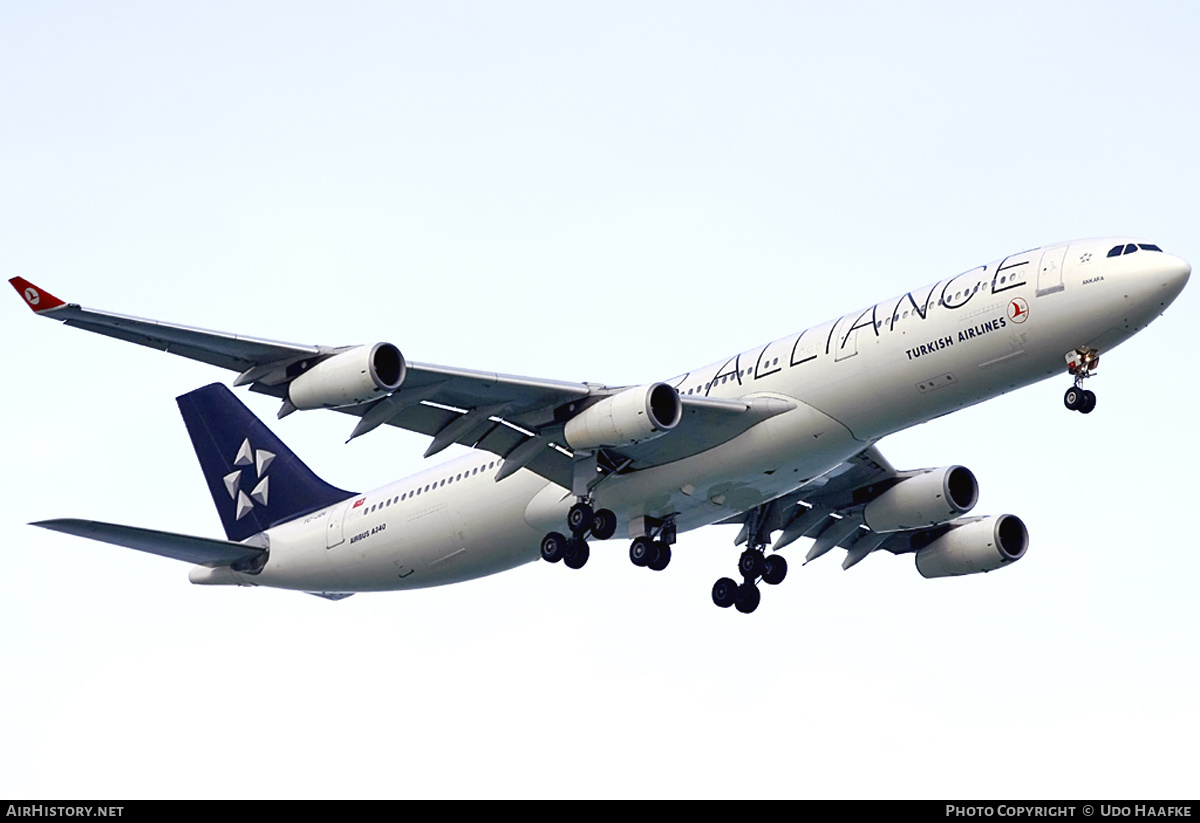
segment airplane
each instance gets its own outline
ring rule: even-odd
[[[721,577],[711,589],[715,605],[751,614],[761,604],[760,584],[778,585],[788,573],[782,549],[803,537],[812,541],[805,564],[839,546],[845,570],[877,551],[914,555],[917,572],[930,578],[989,572],[1021,560],[1029,544],[1028,530],[1017,515],[972,516],[979,483],[963,465],[900,472],[875,445],[890,434],[1064,372],[1071,378],[1063,405],[1086,415],[1096,408],[1096,395],[1083,384],[1095,375],[1101,355],[1141,331],[1176,299],[1190,278],[1189,262],[1141,239],[1114,237],[1071,241],[1018,252],[663,381],[632,387],[538,379],[408,361],[392,342],[336,347],[285,343],[130,317],[69,304],[18,276],[9,280],[38,316],[238,372],[233,384],[281,399],[280,418],[299,410],[332,409],[357,417],[350,440],[387,424],[430,436],[427,458],[456,443],[473,448],[469,454],[365,494],[338,489],[322,481],[221,383],[176,398],[227,537],[222,540],[79,519],[47,520],[33,525],[190,562],[194,584],[279,587],[337,599],[361,592],[431,587],[478,578],[540,559],[582,569],[590,556],[589,539],[604,541],[626,529],[632,564],[660,572],[668,566],[678,534],[712,524],[740,524],[737,578]]]

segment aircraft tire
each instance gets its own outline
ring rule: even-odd
[[[756,549],[748,549],[742,553],[739,561],[739,570],[747,580],[752,580],[762,575],[764,571],[764,560],[763,553]]]
[[[559,533],[555,532],[550,532],[543,538],[540,549],[542,558],[548,562],[556,563],[563,559],[567,550],[567,539]]]
[[[1084,414],[1089,414],[1095,409],[1096,403],[1096,397],[1095,393],[1089,390],[1083,392],[1082,399],[1078,408],[1079,411]]]
[[[599,540],[608,540],[615,534],[617,526],[617,519],[615,514],[610,510],[602,508],[594,512],[591,530],[594,537]]]
[[[773,554],[765,559],[764,563],[763,582],[772,585],[777,585],[783,581],[787,573],[787,564],[785,558],[778,554]]]
[[[591,506],[584,502],[578,502],[570,508],[567,519],[568,526],[571,532],[576,535],[583,535],[592,527],[594,516]]]
[[[665,569],[671,560],[672,553],[669,545],[660,541],[656,541],[655,545],[657,549],[657,556],[652,559],[647,565],[652,571],[661,571]]]
[[[648,537],[643,536],[634,539],[631,544],[629,553],[631,562],[636,566],[641,567],[647,566],[652,560],[654,553],[653,541]]]
[[[738,587],[734,605],[738,611],[745,614],[749,614],[755,611],[759,605],[761,600],[761,593],[755,584],[751,583],[745,583]]]
[[[569,568],[577,570],[583,567],[587,562],[590,556],[590,550],[585,539],[576,537],[570,539],[567,544],[567,548],[564,559],[564,564]]]
[[[1085,394],[1080,388],[1073,386],[1068,389],[1064,395],[1064,404],[1066,408],[1073,411],[1080,410]]]
[[[721,608],[727,608],[734,604],[738,589],[738,584],[730,578],[720,578],[714,585],[712,591],[712,597],[714,604]]]

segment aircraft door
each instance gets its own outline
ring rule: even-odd
[[[327,550],[344,543],[344,524],[352,509],[347,502],[333,508],[328,516],[326,525],[327,543]]]
[[[828,344],[833,350],[835,354],[835,361],[840,361],[856,355],[858,351],[858,335],[865,322],[870,327],[870,317],[867,311],[861,315],[853,314],[844,316],[836,323]]]
[[[1061,246],[1046,250],[1042,256],[1038,274],[1036,296],[1039,297],[1058,292],[1064,290],[1062,268],[1068,246]]]

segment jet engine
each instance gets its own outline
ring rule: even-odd
[[[1025,554],[1028,544],[1028,530],[1017,516],[1006,514],[996,517],[985,517],[954,528],[917,552],[916,567],[923,577],[930,578],[961,575],[992,571],[1020,559]]]
[[[863,519],[872,531],[883,533],[915,529],[945,523],[970,511],[978,500],[978,484],[972,472],[961,465],[927,470],[915,476],[902,480],[867,504],[863,511]]]
[[[359,346],[329,357],[293,379],[288,388],[288,400],[298,409],[334,408],[366,402],[391,393],[403,383],[406,373],[406,363],[399,349],[393,344],[381,342],[371,346]]]
[[[674,388],[664,383],[657,383],[630,388],[602,400],[586,409],[567,421],[564,432],[567,443],[572,449],[588,450],[604,447],[621,447],[651,440],[664,435],[678,424],[682,417],[682,401]]]

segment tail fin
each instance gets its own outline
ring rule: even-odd
[[[331,486],[318,477],[223,385],[218,382],[178,397],[177,401],[227,536],[230,541],[240,541],[266,529],[349,498],[354,494]]]

